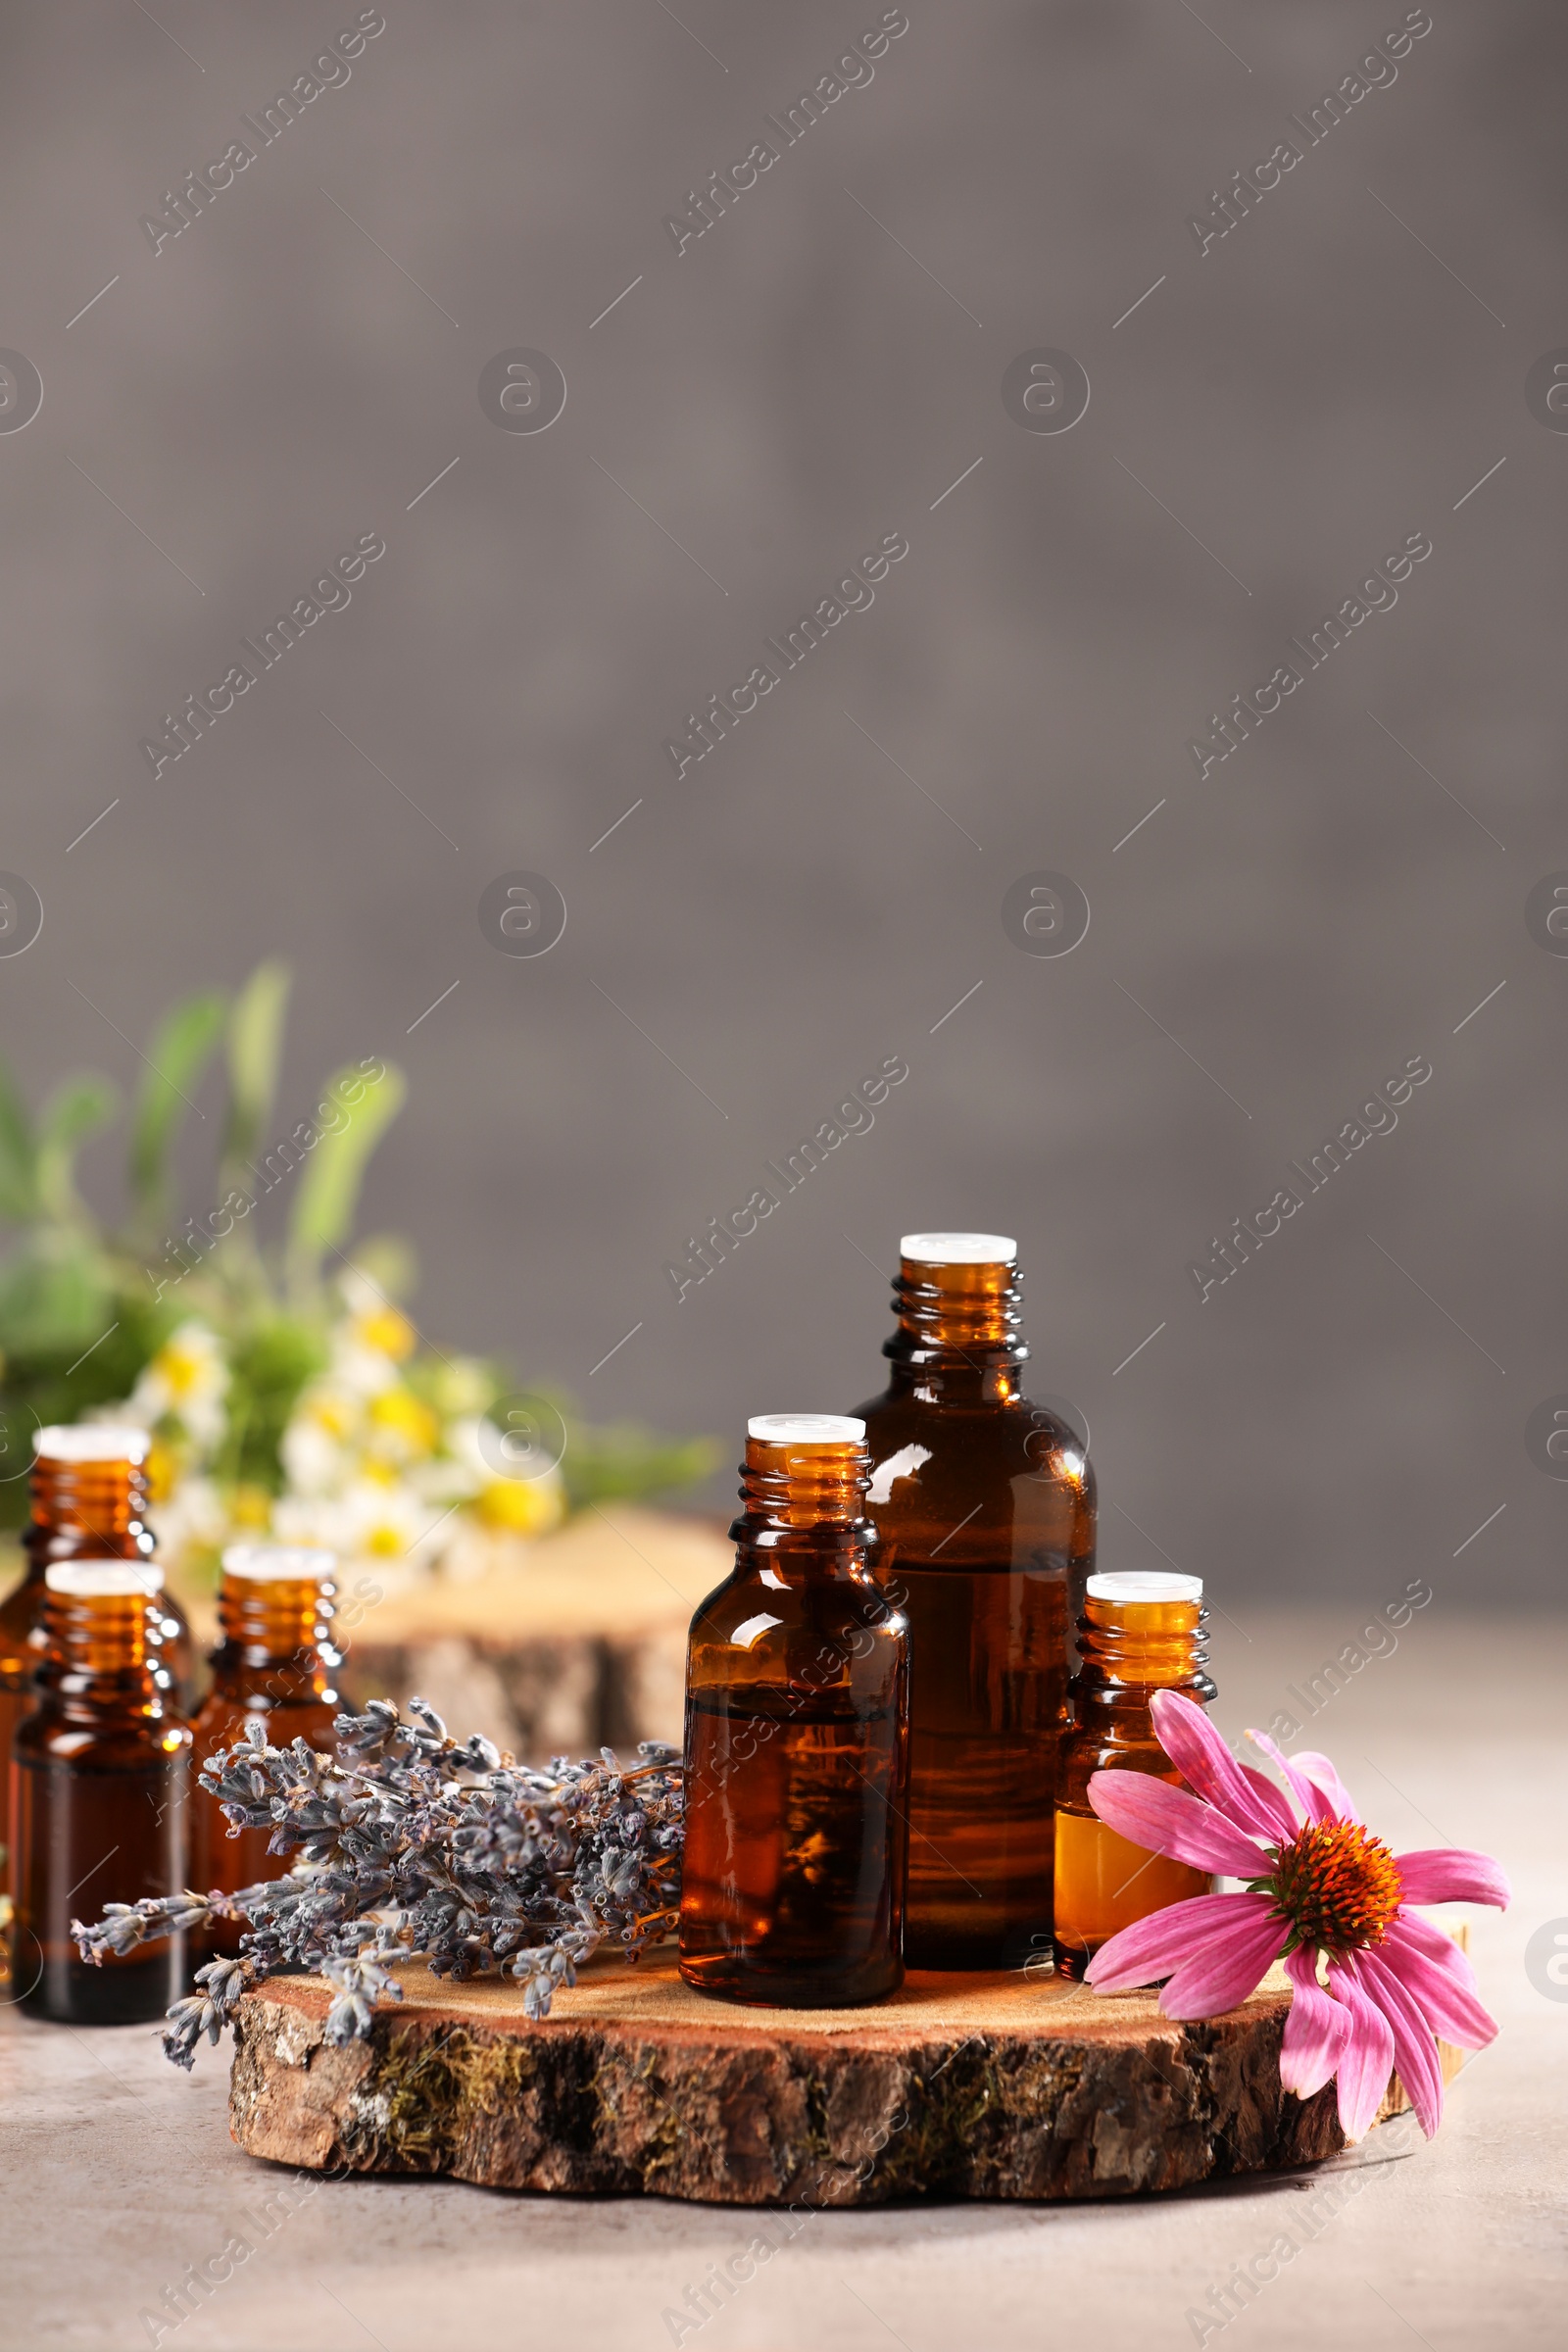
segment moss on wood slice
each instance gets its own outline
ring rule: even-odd
[[[1045,2199],[1127,2194],[1314,2162],[1342,2147],[1331,2088],[1303,2102],[1281,2090],[1277,2059],[1288,1996],[1282,1978],[1225,2016],[1195,2026],[1163,2020],[1148,1993],[1103,1997],[1041,1977],[914,1974],[897,1998],[871,2009],[809,2012],[734,2007],[689,1991],[666,1961],[630,1970],[615,1962],[591,1967],[543,2023],[528,2022],[515,1988],[490,1981],[456,1986],[410,1966],[404,2001],[379,2006],[370,2038],[339,2050],[322,2038],[329,1993],[312,1979],[279,1979],[240,2003],[230,2107],[232,2136],[250,2154],[305,2169],[444,2174],[492,2188],[661,2195],[733,2204],[868,2205],[905,2197]]]

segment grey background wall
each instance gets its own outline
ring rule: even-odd
[[[156,255],[139,221],[356,19],[348,6],[65,5],[5,10],[5,344],[39,369],[43,408],[0,445],[6,693],[4,855],[45,902],[41,938],[0,968],[4,1046],[31,1089],[83,1062],[133,1080],[137,1043],[169,998],[282,952],[296,968],[289,1115],[332,1063],[378,1052],[408,1069],[412,1098],[371,1173],[368,1221],[417,1243],[422,1328],[572,1384],[594,1409],[737,1436],[745,1409],[847,1405],[877,1385],[896,1236],[914,1224],[1015,1230],[1026,1265],[1038,1392],[1070,1397],[1090,1422],[1113,1561],[1203,1569],[1225,1606],[1324,1591],[1374,1604],[1424,1575],[1444,1601],[1554,1601],[1568,1494],[1526,1451],[1527,1418],[1567,1384],[1559,1250],[1564,963],[1526,929],[1528,893],[1568,861],[1559,763],[1565,440],[1526,405],[1526,371],[1562,343],[1563,24],[1549,6],[1432,5],[1432,29],[1313,146],[1288,121],[1344,81],[1402,8],[907,0],[907,31],[684,251],[662,224],[881,18],[875,3],[579,0],[544,6],[385,4],[385,31]],[[387,553],[188,754],[154,777],[137,744],[368,531]],[[909,1076],[714,1274],[678,1302],[662,1267],[889,1055]],[[909,553],[713,752],[677,780],[662,743],[890,532]],[[1412,1056],[1433,1075],[1235,1277],[1200,1300],[1187,1266]],[[1433,552],[1233,755],[1200,777],[1187,743],[1413,533]],[[486,884],[517,868],[548,875],[570,914],[549,956],[498,954],[476,918]],[[1093,917],[1070,956],[1021,953],[1001,918],[1008,887],[1043,868],[1071,877]],[[520,346],[549,355],[569,392],[548,432],[501,430],[477,396],[485,364]],[[1008,364],[1043,347],[1071,353],[1093,393],[1070,432],[1025,430],[1001,396]],[[1201,254],[1188,218],[1289,136],[1302,160]],[[119,1146],[88,1168],[106,1197]]]

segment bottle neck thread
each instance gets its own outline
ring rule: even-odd
[[[730,1530],[736,1542],[769,1549],[785,1547],[798,1539],[809,1539],[804,1548],[861,1548],[875,1534],[864,1510],[871,1455],[863,1441],[806,1446],[773,1445],[749,1437],[741,1469],[742,1512]]]
[[[70,1461],[39,1454],[30,1473],[31,1520],[23,1540],[34,1569],[85,1553],[134,1559],[152,1555],[156,1542],[146,1524],[147,1481],[144,1465],[124,1459]]]
[[[982,1401],[1008,1401],[1019,1393],[1014,1376],[1028,1358],[1029,1348],[1021,1337],[1022,1286],[1016,1261],[937,1263],[904,1257],[892,1289],[897,1327],[882,1348],[901,1376],[922,1387],[937,1381],[945,1391],[975,1389]]]
[[[258,1578],[225,1574],[219,1594],[219,1617],[222,1648],[230,1653],[242,1653],[247,1663],[284,1665],[319,1651],[329,1643],[335,1608],[335,1588],[330,1581],[314,1578]],[[336,1665],[336,1652],[331,1650],[323,1662]]]
[[[1158,1688],[1190,1690],[1207,1702],[1216,1692],[1207,1673],[1206,1611],[1200,1601],[1188,1599],[1153,1602],[1113,1602],[1091,1596],[1079,1621],[1080,1669],[1077,1686],[1081,1696],[1111,1695],[1123,1690],[1143,1692]]]
[[[139,1592],[84,1595],[50,1591],[46,1593],[45,1622],[48,1644],[54,1665],[52,1679],[80,1677],[92,1682],[135,1683],[144,1679],[150,1695],[154,1687],[148,1656],[149,1594]]]

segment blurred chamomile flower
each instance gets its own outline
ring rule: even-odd
[[[128,1401],[130,1416],[150,1428],[167,1420],[172,1420],[195,1446],[205,1451],[216,1446],[224,1433],[229,1372],[218,1335],[205,1324],[190,1320],[176,1328],[144,1367]]]

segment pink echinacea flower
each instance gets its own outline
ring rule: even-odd
[[[1444,2102],[1436,2037],[1475,2050],[1494,2039],[1498,2028],[1480,2003],[1471,1965],[1456,1943],[1408,1905],[1459,1900],[1506,1907],[1512,1890],[1497,1863],[1478,1852],[1443,1846],[1396,1855],[1365,1827],[1329,1758],[1307,1750],[1288,1759],[1264,1733],[1248,1735],[1280,1768],[1292,1795],[1237,1759],[1200,1705],[1172,1690],[1157,1690],[1151,1705],[1156,1737],[1188,1785],[1182,1788],[1133,1770],[1100,1770],[1089,1780],[1089,1802],[1110,1829],[1140,1847],[1248,1883],[1244,1891],[1194,1897],[1159,1910],[1110,1937],[1088,1963],[1085,1980],[1102,1993],[1165,1982],[1158,2006],[1168,2018],[1199,2021],[1233,2007],[1256,1987],[1271,1964],[1282,1957],[1293,1987],[1279,2060],[1282,2085],[1303,2099],[1336,2079],[1340,2123],[1348,2140],[1358,2139],[1374,2121],[1395,2067],[1428,2138],[1436,2132]]]

